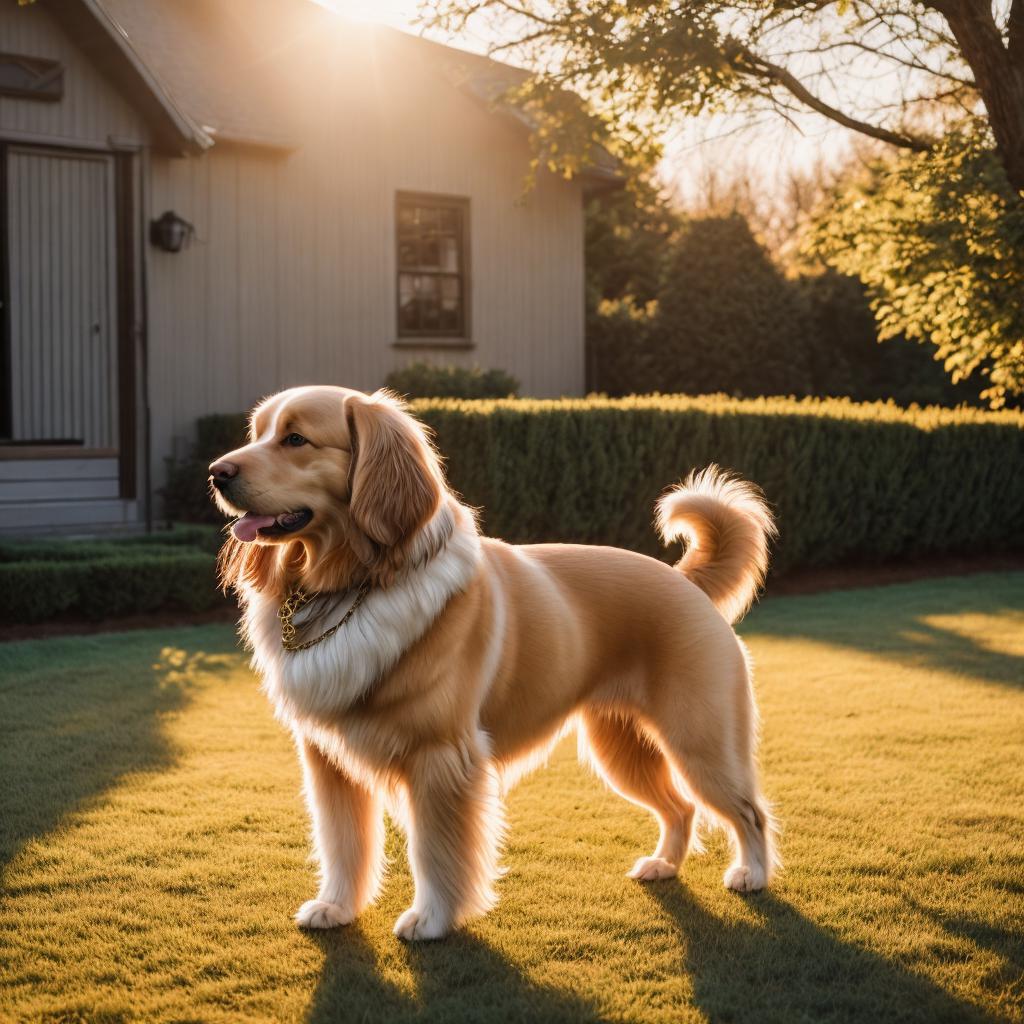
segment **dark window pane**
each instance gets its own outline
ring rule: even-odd
[[[441,237],[438,241],[439,250],[438,265],[440,269],[446,272],[457,273],[459,268],[458,240],[454,237]]]
[[[439,210],[435,207],[430,207],[420,206],[416,208],[417,222],[420,228],[425,232],[436,231],[439,225]]]
[[[419,266],[419,246],[415,240],[402,240],[399,245],[399,266],[403,268],[413,268]]]
[[[427,198],[414,200],[400,200],[397,204],[398,326],[400,335],[442,335],[461,336],[465,327],[465,299],[462,276],[465,269],[463,248],[465,213],[462,208],[444,201],[433,204]]]
[[[419,323],[418,306],[415,295],[415,279],[412,275],[401,274],[399,278],[399,320],[401,329],[414,331],[419,329]]]
[[[435,237],[428,237],[421,242],[420,249],[420,264],[423,268],[440,269],[441,259],[441,253],[440,240]]]

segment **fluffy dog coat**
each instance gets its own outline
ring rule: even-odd
[[[384,804],[407,832],[416,898],[394,927],[402,939],[436,939],[493,905],[503,829],[502,792],[574,723],[589,760],[612,789],[655,814],[661,829],[658,846],[628,873],[648,881],[676,874],[692,841],[697,803],[732,831],[737,852],[724,884],[744,892],[766,885],[775,864],[772,821],[758,787],[755,751],[757,720],[747,657],[730,624],[747,609],[763,577],[773,522],[753,487],[709,469],[667,492],[657,504],[658,525],[666,542],[685,536],[688,552],[676,567],[616,548],[551,544],[514,547],[479,535],[474,514],[451,493],[423,428],[389,395],[313,386],[285,391],[263,402],[253,413],[249,443],[211,466],[218,504],[239,519],[221,554],[222,580],[241,595],[244,633],[279,719],[291,728],[300,754],[320,876],[320,892],[295,915],[300,925],[314,928],[348,924],[375,897],[382,875]],[[278,609],[290,587],[342,594],[362,584],[370,590],[342,629],[304,651],[283,648]],[[347,610],[342,598],[329,621],[313,624],[318,634]]]

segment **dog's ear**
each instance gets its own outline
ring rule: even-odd
[[[441,502],[444,486],[438,458],[422,426],[404,411],[400,402],[386,392],[380,391],[369,397],[358,396],[347,399],[345,409],[351,445],[351,461],[349,473],[350,515],[352,523],[375,547],[383,562],[387,562],[386,552],[403,547],[433,515]]]

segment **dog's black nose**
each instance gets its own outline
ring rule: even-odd
[[[239,468],[236,464],[225,461],[218,461],[208,466],[212,481],[218,488],[222,487],[234,478],[239,473]]]

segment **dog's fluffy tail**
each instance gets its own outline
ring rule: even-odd
[[[732,624],[748,610],[764,580],[768,565],[768,543],[777,533],[773,517],[760,490],[756,486],[711,466],[693,474],[664,494],[657,503],[657,526],[666,544],[681,538],[687,542],[687,549],[677,567],[709,596],[722,615]]]

